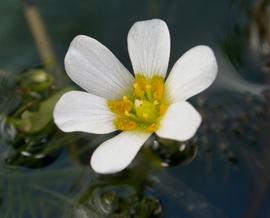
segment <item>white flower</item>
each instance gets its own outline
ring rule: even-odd
[[[186,100],[210,86],[217,74],[217,63],[213,52],[208,46],[196,46],[185,53],[174,65],[165,83],[165,78],[168,66],[170,49],[170,35],[166,23],[158,19],[137,22],[133,25],[128,34],[128,49],[134,72],[135,78],[131,74],[107,48],[94,39],[86,36],[78,35],[72,42],[65,58],[65,65],[66,71],[70,78],[87,92],[73,91],[64,94],[55,106],[54,115],[54,121],[61,130],[65,132],[79,131],[100,134],[108,133],[118,130],[124,130],[113,138],[104,142],[94,152],[91,159],[91,166],[96,172],[104,174],[119,172],[128,166],[147,139],[154,131],[159,137],[183,141],[190,139],[196,132],[201,122],[201,116]]]

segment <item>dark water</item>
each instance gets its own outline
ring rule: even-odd
[[[54,125],[51,118],[51,111],[57,96],[72,85],[62,69],[45,69],[25,18],[21,0],[1,0],[0,5],[0,167],[0,217],[74,217],[78,218],[95,217],[113,217],[224,218],[269,218],[270,212],[269,167],[270,163],[269,114],[269,100],[265,85],[269,81],[269,49],[270,43],[267,22],[270,18],[269,1],[213,0],[168,1],[156,0],[142,1],[106,0],[55,1],[57,0],[35,1],[42,16],[61,67],[63,67],[63,58],[73,37],[79,34],[92,36],[110,48],[123,64],[131,69],[126,46],[127,32],[133,23],[141,19],[160,18],[167,22],[171,35],[171,50],[170,67],[187,49],[199,44],[206,44],[213,48],[217,57],[219,68],[218,79],[208,91],[190,99],[203,116],[203,123],[195,137],[186,143],[182,143],[154,138],[147,143],[128,170],[113,176],[99,176],[90,169],[89,160],[92,152],[101,143],[110,137],[79,133],[63,134]],[[25,122],[18,122],[18,116],[25,110],[36,111],[36,117],[32,120],[35,126],[35,131]],[[37,86],[33,78],[38,74],[46,75],[47,81]],[[24,1],[32,5],[34,1]],[[38,109],[43,104],[44,111]]]

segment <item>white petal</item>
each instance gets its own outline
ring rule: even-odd
[[[168,94],[172,102],[183,101],[202,91],[207,88],[212,84],[216,77],[217,71],[217,62],[212,49],[206,46],[196,46],[185,53],[175,64],[172,69],[166,82],[166,86],[168,91]]]
[[[160,75],[165,77],[167,71],[169,59],[170,49],[170,36],[168,28],[165,22],[161,20],[157,19],[151,20],[136,22],[131,28],[128,34],[128,49],[133,68],[135,74],[142,74],[146,75],[150,77],[153,75]]]
[[[92,133],[99,134],[103,134],[112,132],[116,130],[113,124],[114,114],[108,109],[106,100],[98,96],[93,95],[85,92],[76,91],[72,91],[64,94],[57,103],[54,110],[54,120],[56,124],[62,131],[66,132],[79,131]]]
[[[169,107],[166,113],[162,119],[160,125],[160,127],[156,133],[157,133],[157,135],[163,138],[171,139],[180,141],[184,141],[189,139],[193,137],[201,123],[201,116],[188,102],[182,101],[184,102],[178,102],[171,105]]]
[[[103,45],[96,40],[86,36],[80,35],[75,37],[70,46],[65,58],[65,68],[67,73],[72,80],[84,89],[89,92],[104,98],[109,99],[117,99],[121,98],[130,87],[132,83],[133,79],[132,75],[128,71],[119,61],[112,53],[112,52]]]
[[[111,139],[106,141],[97,148],[93,154],[91,160],[91,165],[93,169],[97,172],[102,174],[106,174],[115,173],[120,171],[127,167],[132,161],[141,147],[151,134],[152,133],[133,131],[125,131]]]

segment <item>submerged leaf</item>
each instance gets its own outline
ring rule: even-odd
[[[28,110],[24,111],[21,116],[21,119],[20,119],[13,118],[9,121],[22,131],[30,133],[36,133],[40,131],[48,125],[52,120],[53,114],[53,110],[56,103],[62,95],[66,92],[71,90],[71,88],[66,88],[56,93],[41,103],[39,108],[38,110],[33,112]]]
[[[43,129],[52,119],[53,114],[53,110],[56,103],[62,95],[66,92],[71,90],[69,87],[58,92],[49,98],[45,101],[41,103],[39,110],[36,112],[29,112],[30,119],[29,117],[29,119],[31,123],[31,126],[29,130],[30,133],[34,133],[39,131]]]

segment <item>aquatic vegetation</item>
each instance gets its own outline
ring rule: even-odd
[[[54,77],[46,70],[42,68],[28,69],[18,74],[6,73],[2,72],[0,75],[1,87],[1,99],[3,99],[0,105],[1,111],[0,127],[1,145],[1,150],[3,150],[0,156],[0,162],[9,165],[23,166],[33,168],[37,168],[45,166],[55,161],[59,154],[59,141],[60,143],[59,137],[63,137],[60,131],[58,131],[53,122],[52,117],[54,106],[55,104],[62,94],[72,89],[67,87],[60,90],[54,89]]]
[[[109,133],[118,130],[124,130],[120,134],[100,145],[93,154],[91,160],[91,166],[96,172],[104,174],[119,172],[128,166],[147,139],[154,131],[159,137],[183,141],[190,139],[195,133],[201,122],[201,116],[186,100],[209,87],[216,77],[217,65],[213,52],[208,46],[197,46],[186,52],[176,63],[165,81],[168,66],[170,50],[170,35],[166,23],[160,20],[155,19],[135,23],[130,30],[128,36],[128,50],[135,75],[135,79],[110,51],[96,40],[86,36],[77,36],[72,42],[65,58],[65,67],[69,77],[89,93],[75,91],[64,94],[56,105],[54,113],[54,120],[58,127],[65,132],[80,131],[101,134]]]

